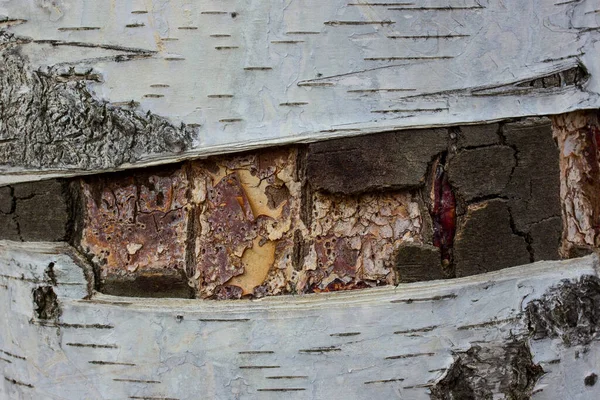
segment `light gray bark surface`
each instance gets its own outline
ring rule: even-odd
[[[0,382],[0,398],[15,399],[98,399],[137,398],[176,399],[323,398],[396,398],[419,399],[455,397],[465,393],[496,398],[525,398],[533,392],[533,399],[596,399],[598,388],[583,383],[600,365],[599,327],[590,322],[599,315],[600,295],[596,255],[570,261],[544,262],[456,280],[408,284],[365,291],[312,296],[268,298],[257,301],[216,302],[191,300],[118,298],[89,292],[86,266],[65,244],[20,244],[0,241],[0,314],[7,323],[0,325],[0,369],[5,378]],[[576,329],[561,318],[560,310],[575,312]],[[56,296],[34,297],[40,287],[52,288]]]
[[[487,1],[373,2],[274,0],[249,3],[245,1],[132,0],[116,2],[88,0],[65,1],[3,0],[0,4],[0,28],[15,35],[12,39],[1,38],[3,113],[0,129],[0,183],[38,179],[40,172],[50,176],[127,168],[272,145],[406,128],[471,123],[531,115],[547,115],[600,106],[599,88],[600,16],[596,0]]]

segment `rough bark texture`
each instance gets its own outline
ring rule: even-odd
[[[19,184],[0,188],[0,238],[18,241],[63,241],[71,238],[71,218],[74,212],[71,208],[71,196],[67,182],[52,180],[44,182]]]
[[[561,149],[560,158],[560,194],[562,201],[562,216],[565,226],[561,251],[563,256],[575,255],[599,247],[600,217],[600,157],[599,151],[600,129],[600,123],[598,119],[598,111],[581,111],[553,117],[554,135]]]
[[[82,179],[77,185],[52,181],[11,186],[0,189],[0,216],[7,226],[0,237],[15,240],[61,240],[73,238],[97,267],[98,287],[106,293],[133,296],[227,298],[341,290],[476,274],[539,260],[557,258],[561,231],[558,154],[547,119],[530,119],[516,122],[408,132],[394,132],[293,147],[275,148],[142,170],[115,173]]]
[[[90,78],[91,71],[65,67],[58,67],[44,72],[32,70],[26,58],[21,52],[19,46],[25,39],[19,39],[10,34],[0,30],[0,165],[41,171],[69,169],[83,171],[113,169],[127,163],[133,163],[149,155],[179,153],[187,149],[192,141],[194,129],[186,126],[175,127],[165,119],[149,113],[145,114],[96,100],[87,89],[85,81]]]

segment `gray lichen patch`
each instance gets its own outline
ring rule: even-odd
[[[600,336],[600,279],[595,276],[584,276],[576,281],[565,281],[547,291],[540,299],[530,302],[527,306],[526,311],[529,327],[534,339],[553,338],[558,338],[567,346],[587,345]]]
[[[534,386],[543,373],[543,369],[533,362],[531,351],[524,340],[516,340],[504,343],[498,343],[472,346],[469,350],[456,354],[456,359],[443,378],[431,388],[431,400],[491,400],[501,393],[506,399],[517,400],[523,400],[530,399]]]
[[[5,32],[0,33],[0,166],[22,169],[49,170],[91,170],[114,169],[125,163],[132,163],[150,155],[179,153],[189,148],[194,137],[194,129],[186,126],[175,127],[166,120],[153,114],[120,108],[95,100],[86,87],[85,79],[62,79],[57,72],[34,71],[20,51],[17,38]]]

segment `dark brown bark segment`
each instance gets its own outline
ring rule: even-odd
[[[525,239],[512,231],[510,223],[510,216],[507,202],[502,200],[492,200],[487,202],[470,206],[463,223],[455,239],[454,256],[457,277],[472,275],[497,270],[508,267],[525,264],[531,260]]]
[[[399,281],[405,283],[441,279],[445,278],[441,264],[440,248],[434,246],[423,244],[407,244],[399,248],[397,259],[397,265],[399,276]]]
[[[465,201],[469,202],[477,198],[493,196],[500,196],[508,184],[513,170],[516,164],[515,155],[515,151],[511,148],[507,146],[490,146],[488,147],[461,151],[455,156],[451,158],[448,164],[448,173],[451,184]]]
[[[65,183],[57,180],[27,183],[15,185],[11,187],[0,188],[0,239],[28,241],[62,241],[68,238],[68,231],[70,214]]]
[[[423,184],[428,165],[434,156],[446,149],[448,144],[447,129],[424,129],[393,132],[333,140],[310,144],[307,161],[307,178],[313,189],[336,193],[351,194],[374,190],[390,188],[398,189],[415,187]]]

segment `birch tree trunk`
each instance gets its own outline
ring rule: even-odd
[[[179,0],[0,0],[0,314],[6,322],[0,326],[0,399],[248,399],[261,398],[598,399],[600,366],[600,269],[597,255],[600,220],[600,123],[600,6],[593,0],[349,2],[340,0],[197,1]]]

